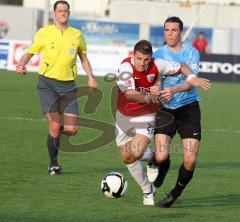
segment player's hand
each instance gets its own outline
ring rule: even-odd
[[[203,78],[199,77],[195,77],[190,80],[189,81],[193,86],[203,88],[201,89],[207,90],[211,88],[211,85],[210,80]]]
[[[159,96],[160,100],[166,101],[164,102],[168,101],[173,97],[174,93],[173,89],[170,87],[163,90],[158,91],[160,92],[160,98]]]
[[[156,96],[160,95],[160,91],[159,86],[151,86],[149,89],[149,90],[152,95],[156,95]]]
[[[89,93],[93,94],[95,91],[97,87],[97,82],[94,77],[90,76],[88,80]]]
[[[16,68],[16,72],[21,75],[26,75],[27,71],[27,69],[25,65],[17,65]]]

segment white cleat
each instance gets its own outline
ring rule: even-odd
[[[147,206],[153,206],[154,204],[155,189],[155,188],[152,184],[151,186],[151,192],[147,193],[144,193],[143,196],[143,204]]]
[[[158,175],[159,170],[158,169],[155,165],[151,165],[147,164],[147,173],[148,181],[151,183],[153,183],[156,179]]]

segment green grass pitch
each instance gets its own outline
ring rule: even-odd
[[[239,221],[240,203],[240,107],[240,84],[213,83],[212,89],[206,92],[201,90],[202,127],[203,131],[198,163],[193,180],[171,209],[157,209],[153,207],[142,206],[142,195],[140,189],[133,180],[125,167],[121,162],[119,154],[113,141],[100,148],[90,152],[60,153],[59,160],[64,169],[64,174],[60,177],[47,175],[48,157],[46,143],[47,127],[40,110],[36,87],[38,75],[32,74],[22,77],[13,72],[0,71],[0,124],[1,128],[0,135],[0,222],[33,222],[56,221],[60,222],[113,221],[165,221],[185,221]],[[129,186],[125,196],[118,199],[108,199],[101,193],[100,184],[102,177],[110,171],[118,171],[124,174],[128,181]],[[107,82],[102,78],[98,78],[99,86],[104,95],[95,114],[84,113],[83,109],[86,98],[80,98],[79,105],[81,116],[95,120],[104,121],[114,126],[114,121],[110,112],[110,93],[113,84]],[[174,186],[179,166],[182,160],[179,138],[176,138],[170,152],[172,161],[170,170],[162,187],[157,191],[156,200],[162,198]],[[86,143],[99,136],[102,132],[84,127],[80,129],[79,134],[73,138],[73,142],[79,142]],[[82,76],[76,81],[82,85],[86,84],[86,78]]]

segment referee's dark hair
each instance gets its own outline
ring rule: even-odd
[[[151,55],[151,57],[153,52],[151,43],[147,40],[140,40],[139,43],[138,41],[134,47],[134,55],[135,55],[137,51],[142,53],[143,54],[147,55]]]
[[[184,30],[183,29],[183,23],[181,19],[179,17],[173,16],[174,17],[170,17],[165,20],[164,24],[164,28],[165,28],[165,24],[168,22],[173,23],[178,23],[179,25],[180,31]]]
[[[70,10],[70,6],[68,2],[63,0],[58,0],[60,1],[56,1],[54,4],[54,8],[53,6],[55,12],[56,9],[58,4],[60,4],[67,5],[68,9],[69,10]]]

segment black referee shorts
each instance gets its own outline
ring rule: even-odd
[[[175,136],[176,132],[180,135],[181,139],[192,138],[196,139],[201,140],[201,114],[199,104],[198,102],[194,102],[192,103],[191,103],[181,107],[174,110],[165,108],[165,107],[161,108],[157,113],[157,117],[161,119],[161,110],[169,113],[173,115],[174,117],[174,121],[170,124],[166,126],[160,127],[155,129],[155,134],[164,134],[169,136],[172,138]]]
[[[40,101],[43,114],[44,113],[58,112],[61,113],[70,113],[74,114],[79,115],[77,99],[77,86],[74,81],[61,81],[49,78],[42,75],[39,75],[38,83],[37,87]]]

